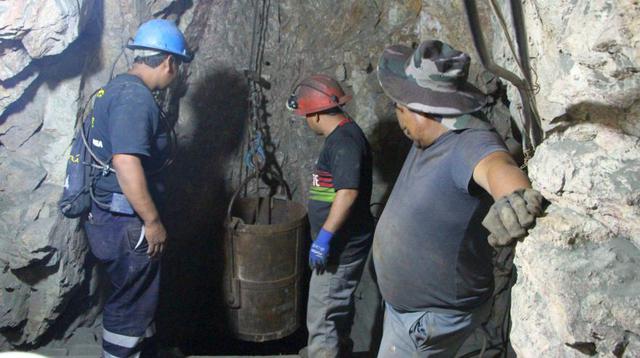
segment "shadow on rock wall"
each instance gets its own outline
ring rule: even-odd
[[[405,159],[411,147],[412,143],[404,134],[400,128],[396,119],[392,102],[382,95],[376,103],[375,112],[379,120],[376,123],[369,138],[371,145],[374,163],[374,181],[377,186],[383,188],[383,193],[374,193],[372,208],[372,212],[375,217],[379,217],[389,196],[402,167]]]
[[[632,115],[633,107],[638,108],[638,104],[633,104],[629,108],[591,101],[582,101],[569,106],[564,114],[551,120],[550,124],[555,126],[547,132],[547,138],[553,133],[562,132],[578,123],[589,122],[601,124],[611,128],[621,129],[628,134],[636,136],[640,135],[640,124],[637,118]],[[618,99],[622,103],[636,103],[640,102],[637,94],[630,94],[628,97]]]
[[[162,341],[172,346],[179,346],[184,353],[211,352],[217,344],[222,344],[225,330],[224,309],[222,290],[223,253],[222,244],[224,232],[223,221],[230,192],[225,181],[225,166],[232,161],[241,144],[248,114],[247,98],[248,90],[245,79],[233,69],[219,69],[194,83],[190,84],[191,92],[187,100],[193,111],[193,118],[181,118],[190,129],[192,135],[179,137],[178,153],[168,181],[170,195],[164,218],[170,237],[170,243],[163,263],[162,298],[157,318]]]
[[[406,157],[412,142],[404,136],[398,124],[395,116],[393,104],[385,95],[379,92],[374,110],[378,119],[375,123],[368,138],[372,148],[374,172],[373,176],[374,184],[374,192],[372,196],[371,212],[377,220],[381,214]],[[384,309],[381,296],[377,286],[377,281],[372,259],[370,254],[365,271],[355,294],[355,311],[354,323],[351,334],[354,346],[354,357],[367,357],[374,356],[377,351],[382,334],[383,316]]]
[[[77,220],[63,219],[55,204],[62,190],[55,173],[56,166],[66,161],[53,157],[47,158],[45,153],[61,153],[71,139],[61,135],[74,126],[76,101],[83,89],[78,87],[83,77],[94,75],[96,68],[89,68],[88,63],[94,59],[101,43],[103,10],[101,2],[95,2],[89,21],[95,25],[85,31],[60,54],[33,60],[20,74],[1,85],[6,89],[32,76],[38,76],[17,100],[8,106],[0,118],[0,126],[8,120],[7,130],[0,135],[0,151],[5,152],[3,174],[10,173],[19,185],[8,187],[0,186],[0,202],[11,202],[11,207],[0,205],[0,216],[11,221],[11,232],[16,229],[15,241],[4,254],[10,257],[23,257],[27,265],[11,270],[6,265],[0,274],[0,283],[12,282],[14,286],[6,289],[4,304],[20,323],[16,325],[6,318],[0,324],[0,347],[8,349],[10,343],[13,348],[31,349],[69,339],[79,326],[93,326],[101,300],[95,267],[95,259],[87,253],[87,245]],[[45,173],[35,186],[27,186],[34,181],[23,178],[38,178],[39,171]],[[28,233],[38,226],[36,241],[28,240]],[[23,158],[38,160],[38,165],[25,166]],[[11,212],[36,213],[34,217],[20,214],[12,220]]]
[[[81,76],[85,78],[95,74],[103,65],[99,56],[95,56],[99,52],[103,34],[104,22],[102,18],[104,10],[102,2],[97,1],[94,5],[90,21],[93,25],[88,27],[60,54],[31,60],[28,66],[15,76],[2,82],[1,87],[9,92],[15,87],[19,87],[23,81],[29,81],[31,77],[37,76],[24,90],[20,97],[6,107],[0,116],[0,126],[12,115],[19,115],[27,110],[31,103],[40,103],[46,99],[35,98],[38,91],[43,84],[49,87],[52,93],[64,82]],[[69,123],[73,124],[73,118]]]

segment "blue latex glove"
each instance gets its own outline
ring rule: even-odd
[[[323,272],[326,266],[330,248],[330,242],[334,234],[328,231],[323,228],[322,227],[311,247],[309,254],[309,265],[312,270],[316,269],[318,273]]]

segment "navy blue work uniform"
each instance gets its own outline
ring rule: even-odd
[[[153,356],[157,355],[154,339],[154,318],[159,296],[160,262],[158,258],[150,258],[146,252],[148,247],[144,232],[143,221],[136,215],[119,214],[98,206],[94,203],[85,227],[92,252],[105,267],[110,280],[112,291],[105,304],[103,315],[103,348],[105,357]],[[127,154],[140,156],[145,171],[150,192],[157,207],[161,210],[164,187],[162,178],[158,175],[147,175],[162,166],[168,155],[168,130],[160,122],[159,109],[150,91],[138,77],[126,73],[116,77],[97,93],[93,109],[92,128],[89,144],[98,157],[108,163],[114,154]],[[121,190],[114,172],[97,180],[94,193],[100,202],[110,203],[114,193],[121,194]]]

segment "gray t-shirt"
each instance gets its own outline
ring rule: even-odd
[[[489,298],[493,289],[492,265],[491,260],[492,250],[487,241],[487,233],[480,223],[492,202],[491,197],[472,180],[473,170],[480,160],[495,151],[507,151],[500,137],[494,131],[473,129],[448,131],[427,149],[419,149],[414,146],[410,151],[377,226],[374,237],[373,250],[375,267],[381,292],[385,300],[398,310],[417,311],[429,308],[468,309],[479,306]]]

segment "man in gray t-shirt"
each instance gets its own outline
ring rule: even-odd
[[[401,128],[414,144],[406,159],[374,234],[373,253],[379,287],[386,303],[384,329],[378,357],[453,357],[462,343],[486,317],[489,311],[488,302],[493,290],[491,246],[510,245],[515,239],[524,237],[527,230],[541,213],[542,196],[530,187],[529,181],[510,156],[499,136],[482,122],[458,117],[480,110],[485,104],[485,96],[467,82],[469,56],[439,41],[425,41],[415,50],[402,46],[391,46],[385,50],[379,62],[378,75],[383,90],[395,102],[397,118]]]

